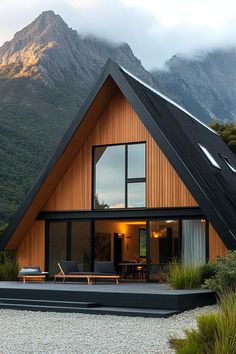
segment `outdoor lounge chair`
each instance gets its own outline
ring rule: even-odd
[[[20,271],[18,275],[18,279],[23,281],[24,284],[27,280],[45,280],[47,272],[41,272],[41,270],[39,266],[24,266]]]
[[[115,267],[113,262],[105,261],[95,261],[94,264],[94,272],[91,279],[92,280],[94,279],[95,281],[99,279],[112,279],[116,281],[116,282],[118,286],[119,282],[120,276],[116,274],[116,272]]]
[[[77,263],[73,261],[59,261],[58,264],[60,271],[59,273],[54,276],[54,283],[55,283],[57,279],[62,279],[64,283],[66,279],[86,279],[88,283],[88,285],[92,285],[93,284],[93,280],[104,279],[114,279],[118,285],[119,275],[116,275],[114,264],[111,262],[95,262],[94,267],[94,272],[80,272]]]

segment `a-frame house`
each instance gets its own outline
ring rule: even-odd
[[[168,263],[173,257],[180,256],[192,262],[201,262],[224,254],[227,249],[236,249],[236,158],[217,133],[213,131],[176,104],[135,77],[117,64],[109,60],[89,97],[67,131],[57,149],[21,205],[0,243],[0,249],[15,250],[20,266],[38,265],[52,275],[58,271],[57,261],[64,259],[77,261],[81,270],[92,270],[94,260],[111,260],[118,266],[131,261],[146,263],[145,278],[150,279],[155,265]]]

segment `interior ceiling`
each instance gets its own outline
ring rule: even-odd
[[[145,225],[146,227],[146,221],[131,221],[129,222],[123,222],[124,224],[129,225]]]
[[[118,223],[128,225],[145,226],[146,226],[146,221],[142,220],[129,221],[119,220],[105,220],[101,221],[97,221],[97,222],[112,223]],[[151,220],[151,223],[156,225],[168,227],[173,227],[174,225],[178,225],[178,220]]]

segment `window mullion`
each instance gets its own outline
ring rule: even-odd
[[[127,178],[127,183],[135,183],[146,182],[146,178]]]

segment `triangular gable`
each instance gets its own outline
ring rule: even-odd
[[[201,123],[181,109],[125,71],[116,64],[109,60],[100,78],[88,99],[71,125],[53,156],[15,215],[13,220],[1,241],[0,248],[3,249],[10,241],[12,237],[17,237],[25,231],[30,222],[34,220],[48,198],[52,189],[52,185],[56,186],[75,154],[72,143],[74,138],[81,143],[85,137],[81,132],[89,132],[92,126],[95,111],[96,115],[103,109],[118,87],[139,116],[145,126],[167,157],[207,217],[220,235],[226,246],[231,249],[236,249],[236,220],[235,216],[236,190],[235,176],[231,177],[224,165],[221,171],[214,171],[197,146],[199,142],[208,146],[214,146],[218,152],[230,156],[230,160],[236,165],[236,160],[218,135],[212,132]],[[227,191],[222,187],[227,185]],[[230,186],[233,179],[234,185]]]
[[[91,210],[93,176],[92,175],[93,158],[92,153],[94,146],[142,142],[146,142],[146,208],[173,208],[198,207],[198,205],[189,192],[173,168],[136,113],[133,108],[128,102],[119,89],[117,91],[97,121],[95,126],[78,152],[76,156],[48,200],[42,211],[49,212],[80,210]]]

